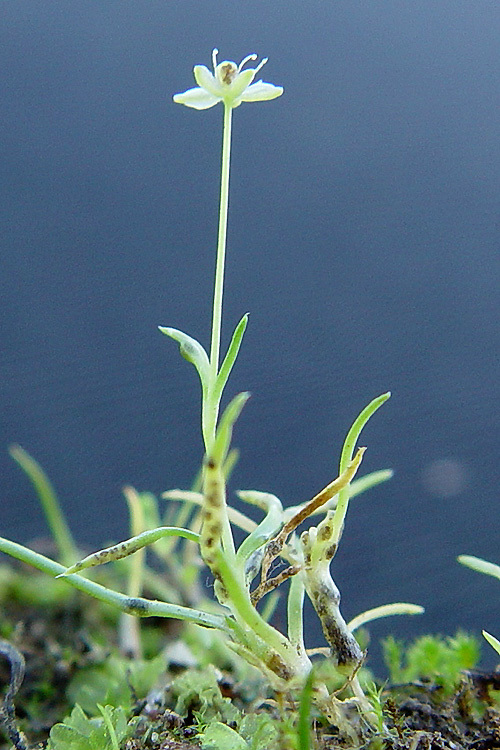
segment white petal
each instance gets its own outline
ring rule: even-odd
[[[283,94],[283,87],[273,85],[273,84],[260,81],[250,85],[243,93],[240,100],[247,102],[254,101],[262,101],[271,100],[278,97]]]
[[[195,79],[199,86],[207,91],[214,96],[222,98],[223,93],[221,84],[216,79],[206,66],[196,65],[193,70]]]
[[[255,75],[255,70],[251,69],[243,71],[237,75],[235,79],[227,89],[226,96],[230,96],[233,99],[237,99],[250,85]]]
[[[220,101],[220,97],[214,96],[201,88],[196,87],[179,94],[174,95],[173,101],[199,110],[207,109],[215,105]]]

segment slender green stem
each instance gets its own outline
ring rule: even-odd
[[[301,657],[306,657],[306,652],[304,642],[304,629],[303,614],[305,587],[301,575],[296,575],[291,578],[287,604],[288,628],[288,637],[296,651]]]
[[[112,590],[76,574],[70,574],[61,579],[76,588],[123,611],[142,617],[148,617],[157,616],[184,620],[206,627],[227,631],[226,621],[224,616],[173,604],[137,597],[131,597]],[[0,537],[0,551],[10,555],[54,577],[58,577],[66,573],[66,568],[62,565],[19,544]]]
[[[218,240],[213,305],[212,331],[210,355],[210,368],[209,385],[203,423],[203,431],[206,449],[214,440],[219,407],[219,400],[213,394],[218,372],[220,348],[224,277],[227,229],[229,189],[232,109],[230,105],[224,104],[224,118],[222,152]]]
[[[252,604],[247,590],[241,580],[240,571],[229,564],[224,554],[219,552],[218,557],[219,570],[224,585],[229,595],[225,606],[230,607],[235,617],[239,617],[249,628],[252,635],[256,635],[267,645],[280,654],[286,664],[292,668],[299,665],[301,661],[300,655],[296,655],[288,639],[272,626],[265,622],[262,617]]]
[[[143,654],[140,619],[126,613],[121,613],[119,625],[119,641],[122,652],[136,659],[141,659]],[[133,536],[138,536],[146,530],[143,504],[139,494],[133,487],[127,486],[123,488],[129,511],[129,520],[130,530]],[[127,594],[131,597],[138,597],[142,594],[146,560],[146,547],[136,553],[129,562],[127,581]]]
[[[313,671],[311,670],[304,685],[300,701],[298,726],[297,727],[297,736],[299,744],[299,750],[310,750],[311,746],[311,704],[313,689],[313,682],[314,678]]]
[[[216,379],[219,361],[223,290],[227,226],[229,187],[230,158],[231,140],[231,130],[232,108],[228,105],[224,106],[224,117],[221,174],[218,239],[215,282],[213,305],[213,313],[210,361],[212,380]]]
[[[136,537],[147,530],[144,515],[144,511],[140,497],[136,490],[127,486],[123,490],[129,508],[130,524],[130,529],[133,536]],[[128,573],[127,590],[128,595],[132,597],[141,595],[143,587],[143,582],[145,570],[146,554],[146,548],[141,548],[131,560]]]

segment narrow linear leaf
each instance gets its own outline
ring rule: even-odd
[[[182,501],[195,504],[201,507],[203,504],[203,494],[191,491],[185,491],[178,489],[174,489],[162,493],[161,497],[168,500],[173,500]],[[231,506],[227,506],[227,510],[230,521],[244,531],[250,533],[257,527],[257,523],[240,512]]]
[[[109,562],[118,560],[128,556],[161,539],[173,536],[182,537],[199,543],[199,534],[187,529],[175,527],[158,527],[160,528],[146,531],[136,536],[112,546],[91,554],[68,568],[65,572],[58,575],[57,577],[63,577],[77,573],[87,568],[94,567]]]
[[[28,452],[18,445],[11,445],[9,450],[10,455],[27,475],[34,487],[39,499],[48,525],[57,548],[60,561],[66,565],[71,565],[78,556],[77,548],[63,514],[55,491],[48,477],[40,465]]]
[[[311,669],[303,688],[300,700],[298,725],[297,729],[298,741],[298,750],[310,750],[311,746],[311,716],[310,718],[311,709],[313,682],[313,670]]]
[[[202,345],[194,338],[175,328],[159,326],[159,330],[166,335],[178,342],[181,356],[189,362],[194,365],[199,375],[203,391],[205,392],[208,386],[210,365],[207,353]]]
[[[422,614],[426,611],[422,606],[409,603],[399,603],[399,602],[377,607],[366,611],[355,617],[348,623],[348,627],[351,632],[364,625],[372,621],[382,618],[395,615],[411,615]]]
[[[392,469],[387,469],[383,470],[378,470],[356,479],[350,484],[349,495],[351,499],[382,483],[391,479],[394,473]]]
[[[248,322],[248,312],[242,318],[236,327],[226,354],[219,371],[216,381],[214,391],[214,398],[219,401],[237,357],[241,344],[242,339]]]
[[[223,474],[227,484],[239,460],[240,454],[239,449],[235,448],[230,449],[224,462],[223,469]]]
[[[344,471],[349,462],[351,461],[356,443],[362,430],[370,418],[390,397],[391,393],[387,392],[372,400],[365,408],[364,408],[354,422],[347,435],[343,446],[340,463],[340,472]]]
[[[244,501],[255,505],[267,511],[265,517],[251,533],[244,539],[239,548],[237,554],[237,558],[244,561],[255,551],[279,531],[282,524],[283,514],[283,509],[280,500],[272,494],[260,492],[244,492],[240,491],[236,494]]]
[[[101,714],[106,727],[109,740],[113,750],[120,750],[118,736],[113,721],[113,707],[108,705],[104,706],[98,703],[97,707]],[[115,709],[118,711],[122,709]],[[122,718],[123,716],[123,710],[122,712]]]
[[[210,457],[218,464],[223,463],[227,455],[232,435],[233,427],[250,395],[248,392],[242,392],[233,398],[226,408],[222,415],[218,426],[214,443]]]
[[[498,654],[500,654],[500,641],[496,638],[483,629],[482,631],[482,635]]]
[[[500,580],[500,566],[477,557],[466,555],[460,555],[457,559],[459,563],[460,563],[478,572],[486,574],[496,578]]]
[[[374,413],[391,396],[390,392],[386,392],[373,400],[365,407],[354,422],[347,435],[342,449],[340,461],[340,474],[344,471],[351,461],[356,443],[363,428]],[[342,534],[350,496],[349,488],[347,487],[340,491],[333,521],[333,529],[332,539],[337,547]]]

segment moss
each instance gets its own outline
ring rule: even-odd
[[[190,748],[233,747],[248,750],[348,750],[363,745],[374,750],[406,750],[410,747],[449,748],[489,748],[500,742],[500,714],[494,688],[498,687],[493,676],[474,671],[479,655],[479,645],[473,637],[459,631],[454,637],[425,635],[406,645],[388,638],[383,645],[390,676],[384,685],[377,684],[365,669],[359,674],[379,720],[379,731],[368,731],[353,713],[353,737],[349,742],[306,700],[296,703],[287,696],[271,696],[264,680],[221,647],[218,639],[198,628],[187,628],[185,642],[176,641],[177,658],[163,655],[141,660],[122,657],[118,647],[116,631],[102,615],[106,608],[94,607],[90,616],[87,598],[76,596],[69,600],[54,597],[44,609],[32,605],[30,584],[26,602],[4,596],[0,627],[26,659],[26,676],[15,698],[17,723],[30,745],[49,750],[92,750],[94,741],[101,750],[140,750],[186,750]],[[168,646],[169,640],[164,621],[140,622],[146,639]],[[9,684],[8,663],[0,659],[0,681]],[[327,660],[317,663],[320,678],[329,671]],[[12,747],[0,741],[0,750]],[[24,589],[17,579],[17,592]],[[205,659],[196,659],[197,650]],[[103,629],[107,635],[103,646]]]

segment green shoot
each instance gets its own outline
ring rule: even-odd
[[[10,454],[23,470],[31,481],[36,491],[48,525],[57,548],[60,562],[67,566],[72,564],[79,557],[77,547],[62,511],[55,491],[49,479],[37,461],[19,445],[12,445],[9,450]]]
[[[112,750],[120,750],[119,743],[117,735],[112,719],[112,707],[106,705],[105,707],[98,703],[98,708],[103,718],[104,723],[106,727]]]
[[[482,634],[483,636],[496,652],[500,655],[500,641],[496,638],[484,630],[482,630]]]
[[[478,572],[491,576],[500,580],[500,566],[470,555],[460,555],[457,559],[460,563]],[[482,629],[482,635],[493,649],[500,654],[500,641],[486,631]]]
[[[313,684],[313,679],[314,675],[313,670],[311,670],[302,690],[300,701],[298,725],[297,729],[298,745],[298,750],[311,750],[311,711]]]

